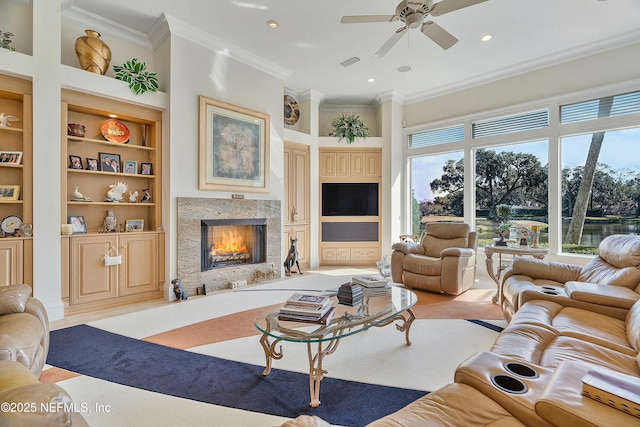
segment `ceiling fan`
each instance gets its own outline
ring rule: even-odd
[[[434,22],[425,20],[428,15],[438,16],[483,2],[488,0],[445,0],[435,3],[431,0],[403,0],[398,5],[394,15],[376,15],[344,16],[340,19],[342,24],[361,23],[394,22],[399,20],[406,25],[397,30],[380,48],[373,57],[382,57],[406,34],[408,29],[420,28],[421,32],[445,50],[457,43],[458,39]]]

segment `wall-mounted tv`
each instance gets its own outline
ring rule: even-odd
[[[378,216],[378,183],[322,183],[322,216]]]

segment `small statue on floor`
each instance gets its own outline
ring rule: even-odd
[[[176,297],[176,302],[187,300],[188,296],[187,292],[183,288],[181,283],[181,279],[175,279],[170,282],[173,286],[173,290]]]
[[[298,261],[297,241],[297,237],[293,236],[294,237],[290,237],[291,245],[287,257],[284,262],[285,272],[285,276],[290,276],[293,268],[294,264],[297,266],[299,274],[303,274],[301,271]]]

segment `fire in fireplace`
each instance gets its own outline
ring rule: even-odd
[[[201,220],[201,271],[206,271],[214,269],[242,264],[262,263],[266,261],[266,218],[253,218],[249,219],[215,219]]]

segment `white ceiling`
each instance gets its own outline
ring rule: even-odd
[[[320,94],[326,104],[369,104],[379,96],[395,95],[410,102],[613,48],[640,42],[640,0],[491,0],[446,14],[429,18],[459,39],[457,44],[445,51],[416,29],[412,29],[382,58],[373,58],[374,54],[402,23],[396,22],[340,24],[342,15],[393,15],[399,0],[80,0],[67,0],[63,7],[96,15],[146,36],[150,35],[163,15],[181,22],[227,43],[232,53],[252,60],[284,79],[285,88],[294,94],[312,89]],[[355,55],[361,60],[346,68],[338,64]],[[267,20],[278,20],[280,27],[274,30],[267,27]],[[480,40],[484,34],[493,34],[493,39],[487,43]],[[400,66],[411,66],[409,73],[396,71]],[[639,57],[628,61],[640,61]]]

